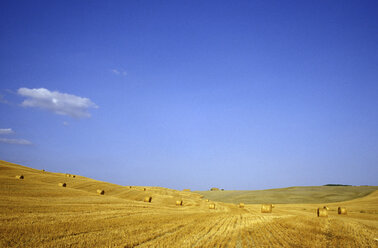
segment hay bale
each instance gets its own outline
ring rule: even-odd
[[[272,208],[275,208],[275,205],[273,204],[271,204]]]
[[[152,202],[152,197],[151,196],[147,196],[144,198],[144,202]]]
[[[206,202],[209,202],[209,199],[206,199]]]
[[[72,175],[72,178],[76,178],[76,175]]]
[[[176,202],[176,206],[182,206],[183,205],[183,201],[181,200],[177,200]]]
[[[183,191],[190,192],[192,190],[188,189],[183,189]]]
[[[101,195],[104,195],[105,191],[101,189],[97,189],[97,193]]]
[[[347,213],[347,211],[345,207],[338,207],[338,214],[341,215],[346,215]]]
[[[133,186],[129,186],[130,190],[132,187]]]
[[[24,179],[24,176],[22,175],[16,175],[16,179]]]
[[[262,204],[261,209],[261,213],[271,213],[272,211],[272,204]]]
[[[243,203],[239,203],[239,208],[244,208],[245,204]]]
[[[317,211],[317,216],[320,217],[328,217],[328,210],[325,208],[318,208]]]
[[[327,206],[323,206],[323,209],[327,209],[325,210],[329,211],[329,208]]]
[[[70,174],[66,174],[65,173],[66,177],[70,177]]]
[[[62,187],[66,187],[66,183],[59,183],[58,186]]]
[[[43,170],[42,168],[42,172],[45,172],[44,168]]]
[[[144,188],[143,187],[143,191],[146,191],[148,189]]]
[[[219,188],[214,187],[209,190],[211,191],[219,191]]]
[[[213,203],[209,204],[209,209],[215,209],[215,205],[216,204]]]

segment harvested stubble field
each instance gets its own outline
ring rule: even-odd
[[[2,161],[0,161],[0,247],[377,247],[378,229],[378,190],[364,197],[339,203],[321,204],[276,204],[272,213],[262,214],[260,210],[261,204],[247,204],[242,208],[237,204],[208,201],[198,193],[154,187],[126,187],[102,182],[79,176],[75,178],[67,178],[64,173],[45,172]],[[328,218],[316,218],[316,209],[324,205],[329,206]],[[347,207],[348,215],[337,215],[338,206]],[[147,196],[152,196],[152,203],[147,203],[142,200]],[[58,183],[64,180],[68,187],[59,187]],[[183,200],[183,206],[176,206],[176,200]],[[96,194],[99,188],[105,191],[104,195]],[[209,203],[215,203],[216,209],[209,209]],[[24,179],[16,179],[15,175],[24,175]]]

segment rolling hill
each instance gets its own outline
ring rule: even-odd
[[[155,247],[333,247],[377,247],[376,235],[378,231],[378,190],[361,198],[352,199],[343,202],[327,203],[329,209],[327,218],[318,218],[315,210],[326,203],[318,204],[276,204],[272,213],[260,213],[261,204],[247,204],[242,208],[235,204],[209,200],[195,192],[189,192],[157,187],[129,186],[122,186],[95,180],[78,175],[69,177],[64,173],[56,173],[37,170],[0,160],[0,247]],[[337,209],[341,205],[348,210],[348,215],[337,215]],[[142,201],[147,196],[152,196],[152,202]],[[104,195],[97,194],[97,189],[106,190]],[[176,206],[176,200],[183,200],[183,205]],[[57,184],[65,182],[67,187],[61,187]],[[17,179],[16,175],[23,175],[24,179]],[[216,209],[210,209],[209,204],[214,204]],[[351,198],[363,192],[358,190]]]
[[[242,202],[250,204],[272,203],[279,204],[316,203],[328,203],[346,201],[366,196],[378,189],[378,186],[309,186],[305,187],[293,187],[273,189],[264,190],[222,191],[195,191],[198,193],[211,200],[232,203],[237,203]]]

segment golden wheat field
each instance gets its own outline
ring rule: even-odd
[[[199,194],[191,191],[180,191],[157,187],[121,186],[98,181],[78,175],[48,172],[0,161],[0,247],[378,247],[378,190],[364,197],[347,201],[325,204],[275,204],[272,213],[261,213],[261,204],[245,204],[242,208],[238,204],[209,201]],[[328,217],[320,218],[316,215],[317,208],[325,206],[329,208]],[[347,215],[338,215],[338,207],[346,207]],[[214,204],[214,209],[209,209],[210,204]],[[66,182],[66,187],[58,186]],[[23,175],[23,179],[15,177]],[[150,202],[144,199],[151,198]]]

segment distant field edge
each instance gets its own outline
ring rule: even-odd
[[[378,186],[302,186],[292,187],[272,189],[262,190],[246,190],[202,191],[194,191],[200,194],[210,200],[236,204],[242,202],[248,204],[260,204],[264,203],[285,204],[306,204],[329,203],[347,201],[367,196],[377,190],[378,190]]]

